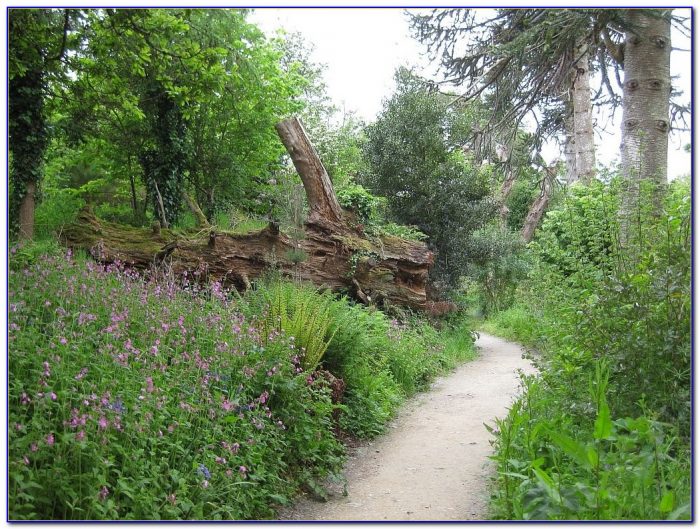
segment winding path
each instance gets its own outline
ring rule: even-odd
[[[325,504],[304,497],[292,508],[280,513],[280,518],[288,520],[483,520],[487,517],[488,483],[491,465],[488,457],[491,453],[490,437],[483,423],[492,423],[494,417],[503,416],[519,389],[517,371],[535,372],[529,362],[523,359],[521,346],[482,333],[476,344],[480,352],[477,359],[462,366],[449,376],[436,380],[430,391],[419,395],[405,406],[389,427],[386,434],[372,442],[353,450],[346,466],[347,496],[343,495],[343,487],[339,485]]]

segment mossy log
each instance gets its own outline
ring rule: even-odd
[[[368,237],[356,228],[353,215],[338,206],[331,182],[297,118],[277,125],[281,136],[299,172],[304,172],[302,180],[307,191],[311,213],[304,226],[305,236],[301,239],[288,237],[274,222],[263,229],[245,234],[234,234],[211,229],[185,234],[166,229],[135,228],[101,221],[88,209],[82,210],[76,221],[63,232],[63,241],[68,247],[85,249],[96,259],[102,262],[120,261],[128,265],[143,269],[166,266],[176,275],[197,273],[202,279],[215,280],[244,291],[251,282],[269,269],[279,270],[283,275],[310,282],[335,291],[343,291],[366,303],[386,303],[420,309],[425,307],[428,272],[433,263],[433,255],[424,243],[390,236]]]

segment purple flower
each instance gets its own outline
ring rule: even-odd
[[[55,434],[51,433],[47,435],[46,441],[48,446],[50,447],[54,445],[55,441],[54,435]]]
[[[102,486],[98,494],[98,498],[100,501],[104,501],[108,495],[109,494],[109,490],[106,486]]]
[[[244,477],[242,478],[247,478],[248,468],[242,465],[239,468],[239,473]]]

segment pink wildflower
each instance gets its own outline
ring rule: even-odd
[[[49,433],[46,439],[46,441],[48,446],[53,446],[55,442],[54,434],[53,433]]]
[[[101,501],[105,500],[109,493],[109,489],[105,486],[102,486],[98,494],[98,499]]]
[[[85,432],[83,429],[76,434],[76,438],[78,441],[82,441],[85,437]]]
[[[98,421],[98,424],[100,428],[101,429],[105,429],[108,427],[109,423],[105,417],[103,416],[102,415]]]

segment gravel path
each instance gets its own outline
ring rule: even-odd
[[[332,491],[329,501],[321,502],[303,497],[293,508],[280,512],[280,520],[483,520],[487,517],[488,483],[491,465],[488,457],[491,453],[490,436],[483,423],[491,424],[494,417],[503,416],[518,391],[518,369],[534,372],[529,362],[522,358],[523,350],[519,345],[482,333],[476,344],[480,352],[477,359],[462,366],[449,376],[436,380],[430,391],[419,395],[405,406],[383,436],[352,451],[345,469],[347,481],[347,496],[343,495],[342,485]]]

